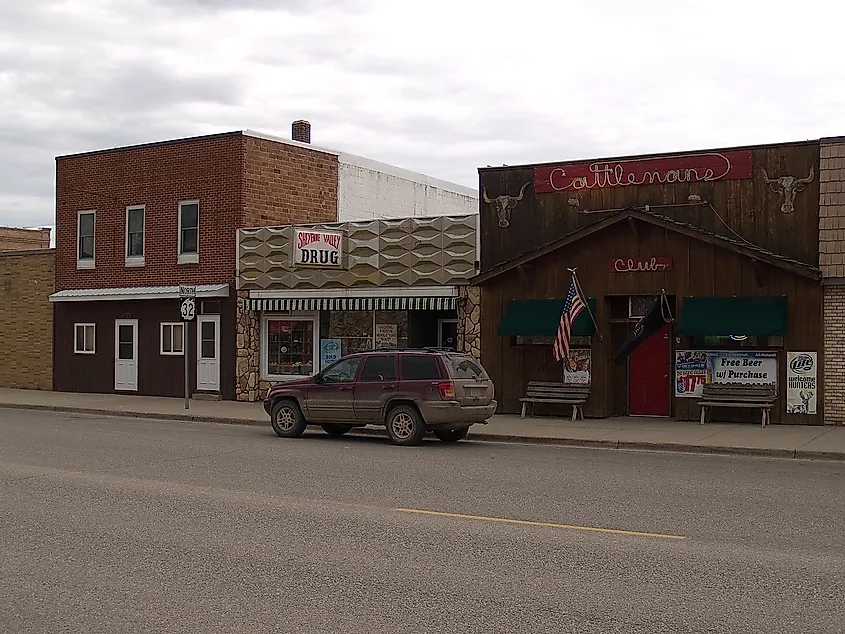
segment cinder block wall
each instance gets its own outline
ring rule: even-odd
[[[53,310],[48,298],[55,290],[55,253],[53,249],[0,253],[0,358],[0,387],[51,390],[53,381]]]
[[[820,153],[819,261],[824,285],[824,350],[823,359],[825,424],[845,425],[845,141],[838,139],[831,142],[822,142]]]

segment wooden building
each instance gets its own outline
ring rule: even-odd
[[[830,168],[845,168],[830,160],[820,175],[820,141],[809,142],[663,155],[481,169],[480,272],[471,283],[480,289],[482,361],[495,382],[501,413],[516,413],[530,380],[589,381],[592,389],[584,411],[587,416],[641,415],[696,419],[702,382],[777,383],[779,396],[771,422],[821,425],[825,420],[824,378],[825,299],[820,262],[820,184],[825,188],[831,179]],[[574,268],[596,318],[598,333],[584,310],[573,328],[574,355],[567,370],[553,359],[552,344],[571,277]],[[614,357],[638,319],[664,290],[670,303],[669,323],[618,364]],[[759,420],[759,412],[715,409],[714,420]]]

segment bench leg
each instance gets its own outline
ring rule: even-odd
[[[763,409],[762,422],[762,427],[767,427],[765,426],[770,425],[770,410],[766,408]]]
[[[577,405],[573,405],[572,418],[571,417],[572,422],[577,421],[578,410],[578,406]]]
[[[700,421],[700,425],[704,425],[705,423],[705,406],[701,406]]]
[[[527,403],[524,402],[522,405],[521,415],[520,418],[523,419],[524,419],[526,415]]]

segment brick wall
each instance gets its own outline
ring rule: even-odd
[[[244,136],[244,217],[242,226],[252,227],[331,222],[337,221],[337,197],[338,167],[336,155],[277,141],[251,136]]]
[[[193,284],[234,282],[235,234],[241,220],[242,196],[243,136],[237,132],[57,158],[56,289]],[[178,201],[199,200],[199,264],[178,264]],[[126,206],[146,205],[145,266],[131,267],[125,264]],[[77,213],[82,210],[96,210],[95,249],[95,269],[77,269]]]
[[[0,251],[13,251],[33,249],[50,249],[51,229],[47,228],[39,229],[27,229],[7,227],[0,227]]]
[[[52,390],[53,348],[53,310],[48,298],[54,290],[55,252],[51,250],[0,253],[0,340],[3,344],[0,348],[0,387]]]
[[[820,152],[820,187],[819,238],[820,264],[824,285],[824,350],[823,359],[825,424],[845,425],[845,286],[839,285],[845,277],[845,142],[822,142]]]
[[[845,286],[824,286],[824,348],[823,363],[824,385],[824,408],[826,424],[841,425],[845,424],[845,357]]]

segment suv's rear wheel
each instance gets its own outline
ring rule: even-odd
[[[341,436],[345,434],[351,430],[354,427],[350,425],[338,424],[323,424],[322,427],[327,434],[331,436]]]
[[[435,430],[434,435],[440,440],[444,442],[456,442],[466,437],[470,427],[463,427],[463,428],[448,430]]]
[[[421,416],[415,408],[405,405],[400,405],[393,408],[388,414],[386,421],[387,431],[392,443],[403,446],[420,445],[425,433],[425,426]]]
[[[284,438],[293,438],[300,437],[304,432],[307,426],[307,422],[304,418],[300,408],[295,401],[287,399],[278,401],[274,406],[271,413],[271,426],[277,435]]]

